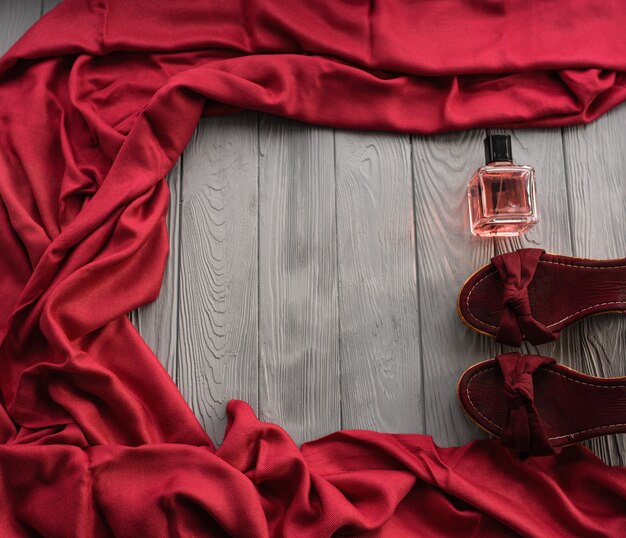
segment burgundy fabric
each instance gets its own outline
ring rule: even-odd
[[[524,457],[529,455],[536,456],[551,455],[556,453],[555,449],[551,446],[534,405],[533,375],[538,368],[546,364],[553,364],[555,359],[533,355],[521,355],[517,352],[508,354],[500,355],[496,358],[503,375],[504,383],[504,391],[507,402],[507,416],[501,432],[501,438],[503,446],[515,449]]]
[[[624,535],[626,531],[626,478],[624,468],[609,468],[583,447],[574,447],[553,458],[521,463],[493,440],[442,450],[426,436],[344,431],[298,449],[279,427],[259,422],[244,402],[230,403],[228,431],[223,445],[216,450],[171,380],[125,316],[128,311],[157,297],[168,248],[165,217],[169,197],[164,177],[182,151],[202,114],[221,114],[247,108],[326,125],[423,133],[482,126],[557,126],[589,121],[625,99],[626,45],[623,35],[626,5],[607,1],[599,11],[593,1],[562,2],[360,1],[239,2],[183,0],[71,0],[49,13],[0,61],[0,359],[0,522],[3,536],[327,536],[332,534],[407,535]]]
[[[498,271],[500,278],[504,285],[503,292],[503,311],[496,339],[499,341],[514,346],[520,346],[523,338],[536,345],[545,343],[555,340],[554,334],[545,326],[532,317],[528,288],[534,277],[540,257],[544,251],[540,249],[521,249],[494,257],[491,261]]]
[[[562,330],[577,321],[591,315],[603,313],[626,312],[626,259],[594,260],[540,252],[535,248],[531,258],[523,263],[524,251],[513,252],[494,258],[495,261],[477,271],[465,282],[458,296],[458,313],[466,325],[475,330],[500,339],[512,345],[519,345],[521,331],[533,335],[532,342],[537,343],[557,338]],[[518,283],[525,279],[525,291],[517,295],[516,284],[511,287],[510,282]],[[534,271],[534,274],[528,283],[529,274]],[[521,317],[515,312],[515,308],[522,313]],[[526,328],[519,328],[526,320]],[[523,317],[529,313],[532,319]]]

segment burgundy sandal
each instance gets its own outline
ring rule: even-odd
[[[626,259],[610,260],[592,260],[549,254],[540,249],[523,249],[494,257],[491,264],[480,269],[469,278],[462,288],[458,298],[457,311],[463,322],[475,331],[494,337],[500,342],[519,347],[524,339],[535,345],[555,341],[563,328],[591,314],[626,311]]]
[[[517,451],[524,457],[530,455],[536,456],[556,454],[561,447],[602,435],[626,432],[626,378],[599,378],[586,375],[558,364],[552,358],[514,353],[510,353],[474,365],[464,372],[458,384],[458,397],[463,408],[475,423],[492,435],[501,438],[502,444]]]

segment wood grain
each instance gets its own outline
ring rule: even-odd
[[[494,356],[498,348],[492,339],[478,334],[465,327],[456,314],[457,296],[464,282],[474,270],[489,262],[494,252],[493,240],[473,237],[469,230],[467,199],[467,184],[475,169],[482,164],[484,131],[470,131],[462,133],[429,137],[413,136],[413,169],[416,221],[416,233],[423,372],[423,394],[425,405],[425,432],[433,436],[436,443],[447,446],[463,444],[473,439],[484,437],[483,433],[465,417],[456,399],[456,384],[463,371],[472,364]]]
[[[409,137],[390,134],[338,131],[335,140],[337,195],[337,228],[341,357],[341,395],[343,427],[349,429],[369,429],[392,432],[423,432],[423,412],[419,325],[411,171],[411,149]]]
[[[164,274],[162,286],[157,300],[130,313],[130,318],[143,338],[159,359],[175,382],[178,382],[178,337],[179,283],[180,243],[179,238],[180,220],[181,165],[179,160],[168,175],[168,184],[170,191],[170,203],[167,218],[167,226],[170,243],[170,248]]]
[[[626,107],[622,105],[586,126],[564,129],[564,144],[565,162],[568,173],[568,189],[570,202],[574,252],[576,256],[595,258],[622,258],[626,256],[626,185],[624,181],[624,150],[626,146]],[[626,318],[618,315],[604,315],[585,319],[579,325],[581,337],[580,353],[582,360],[582,371],[588,374],[604,377],[621,376],[626,375]],[[626,435],[600,437],[592,441],[591,445],[598,455],[608,463],[624,465],[626,452]]]
[[[271,116],[263,116],[260,126],[260,247],[259,251],[260,317],[260,410],[262,419],[278,423],[290,433],[296,442],[313,439],[340,428],[339,323],[337,289],[337,251],[335,231],[335,182],[333,156],[333,131]]]
[[[245,113],[230,117],[203,119],[184,153],[181,228],[181,257],[179,330],[180,370],[178,378],[179,388],[211,438],[219,444],[223,438],[226,421],[225,410],[227,401],[233,398],[245,400],[257,409],[258,334],[257,329],[257,234],[258,122],[256,113]]]
[[[37,20],[40,16],[42,7],[41,0],[0,0],[0,55],[3,55]]]

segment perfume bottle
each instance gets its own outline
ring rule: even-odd
[[[483,237],[496,236],[519,236],[536,224],[538,220],[535,197],[535,173],[533,167],[514,164],[511,149],[511,139],[509,135],[491,135],[485,139],[485,147],[486,165],[478,169],[470,180],[468,191],[469,210],[471,231],[474,235]]]

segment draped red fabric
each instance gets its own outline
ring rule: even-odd
[[[558,126],[590,121],[626,98],[626,4],[620,1],[529,1],[461,0],[313,1],[69,0],[40,20],[0,61],[0,531],[3,536],[320,536],[367,533],[372,536],[440,535],[626,536],[626,470],[606,466],[584,447],[569,447],[557,456],[520,461],[494,441],[480,441],[456,448],[437,448],[428,436],[343,431],[298,448],[280,427],[258,421],[246,403],[231,401],[226,441],[216,450],[163,368],[129,322],[126,313],[158,296],[169,243],[164,222],[169,197],[164,177],[186,145],[201,115],[253,109],[330,126],[426,133],[482,126]]]

